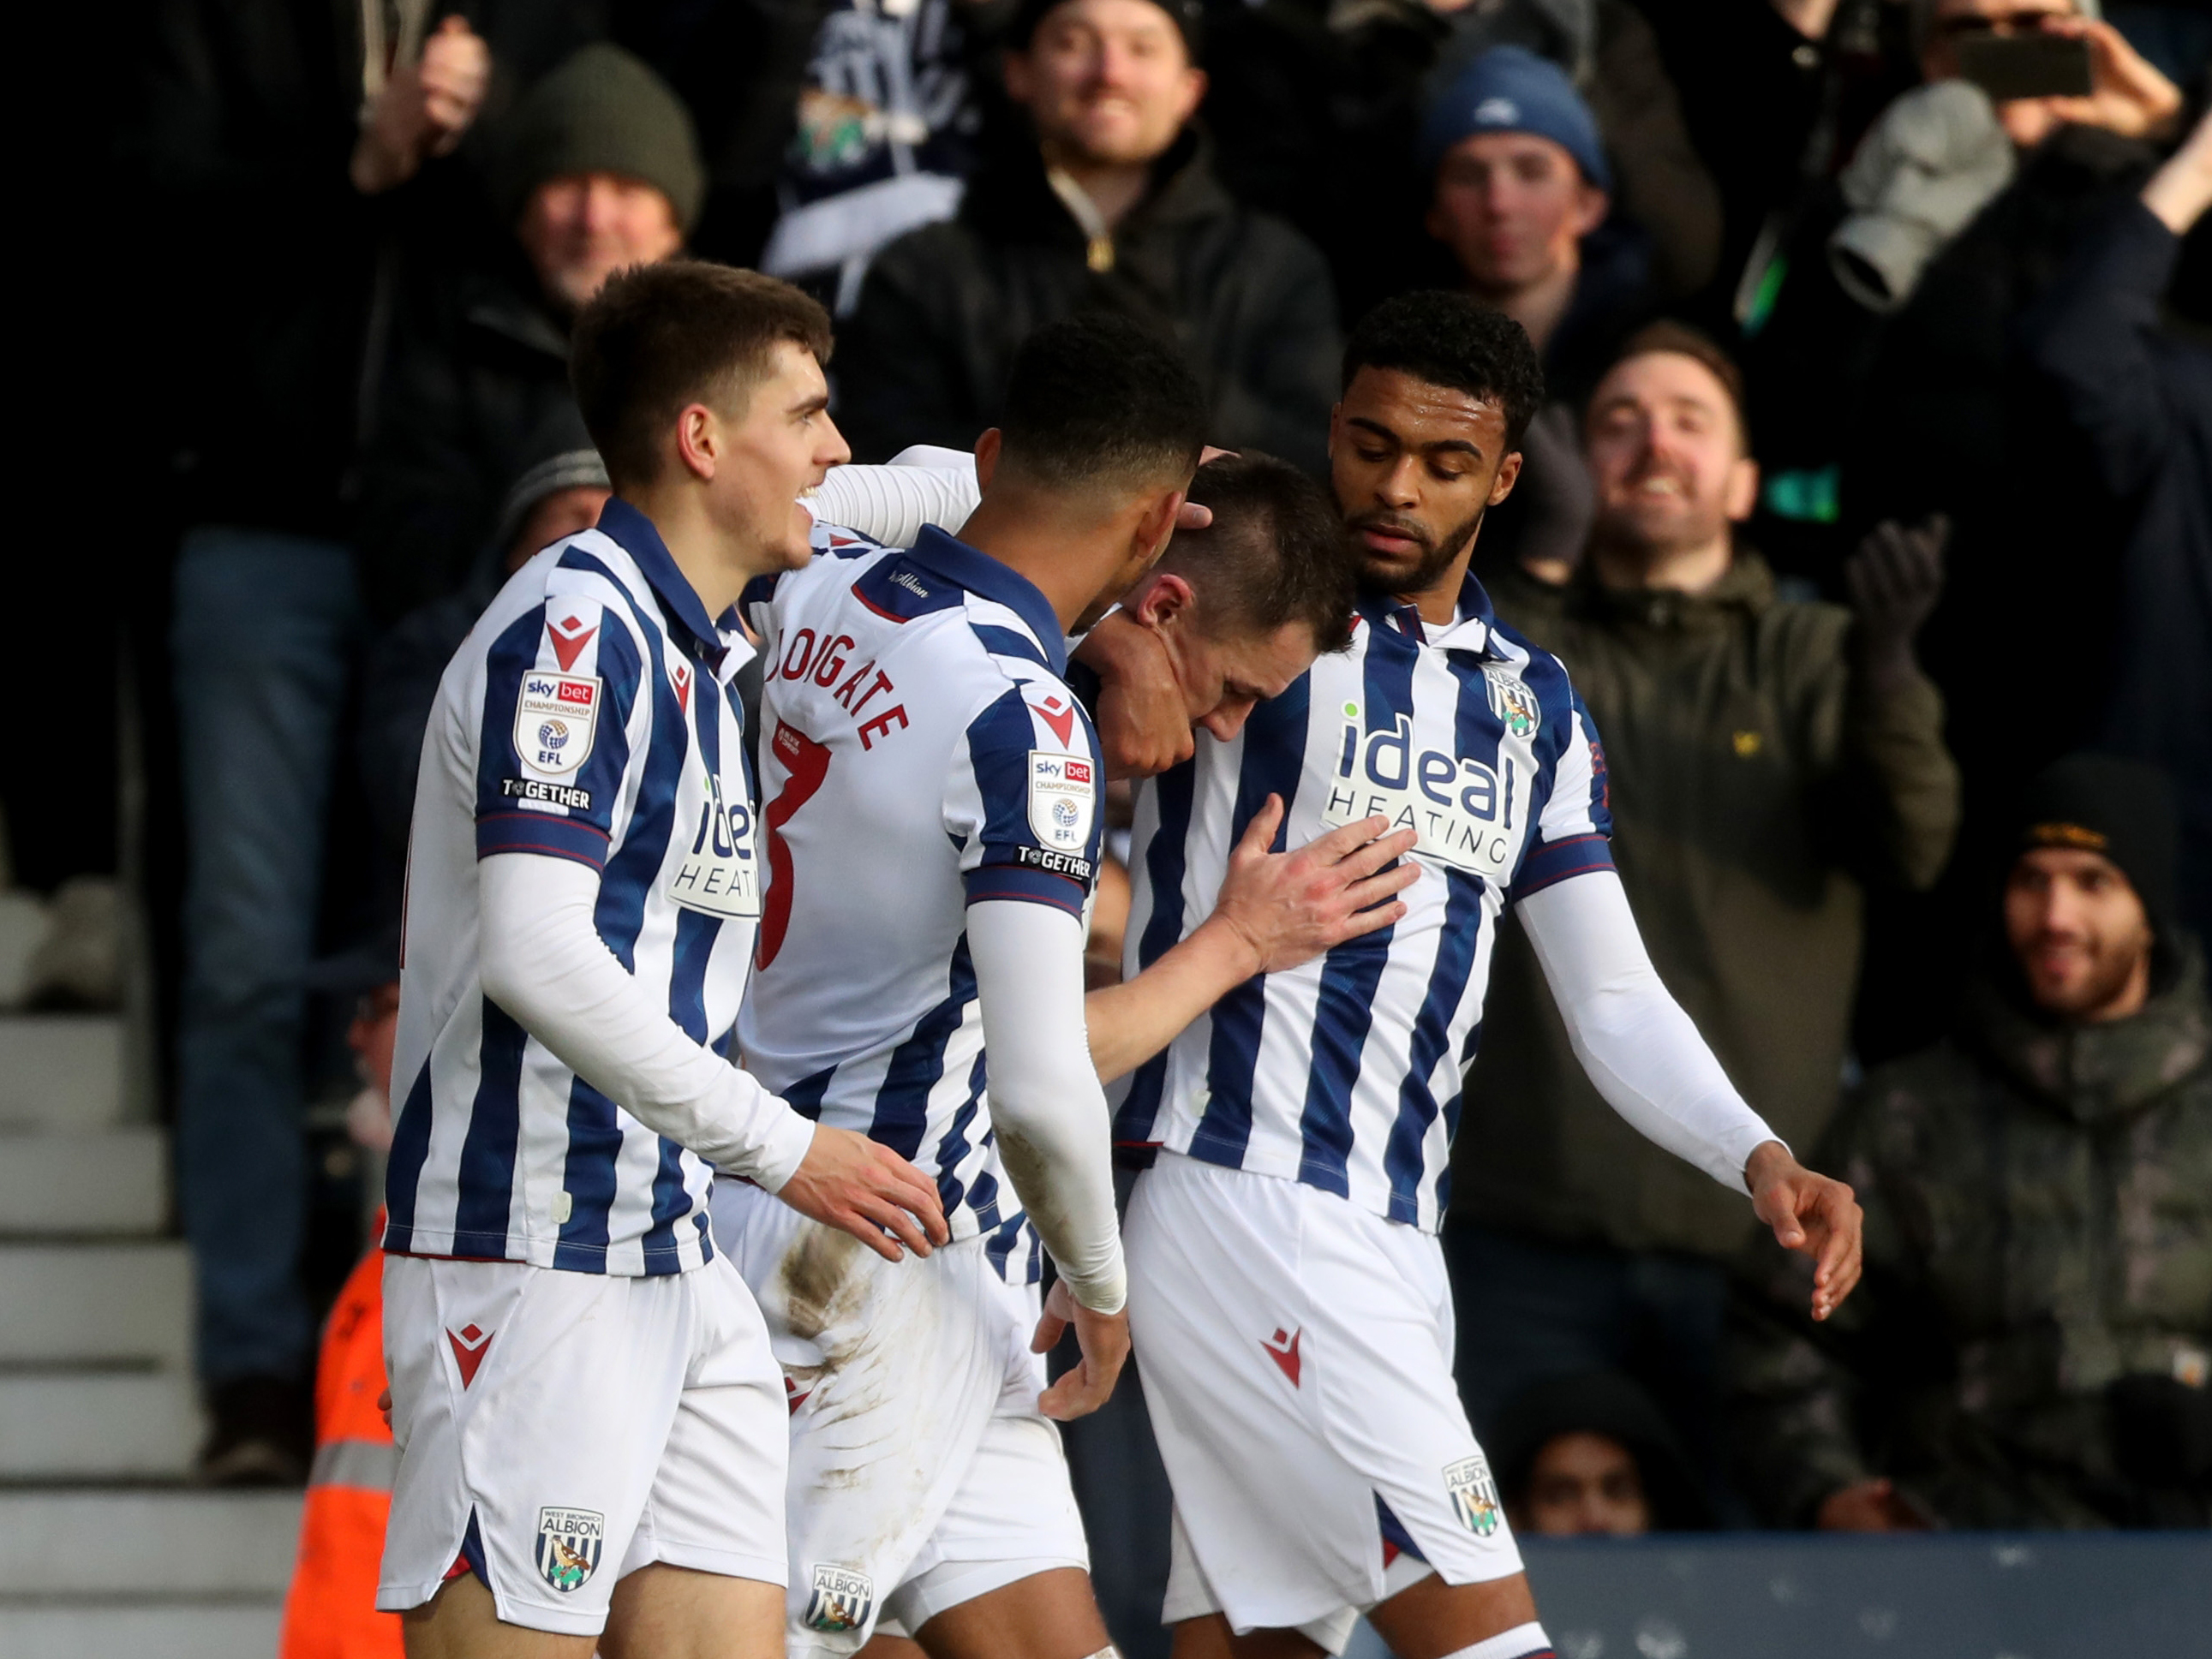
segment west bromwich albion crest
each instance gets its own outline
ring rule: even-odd
[[[1442,1473],[1458,1517],[1474,1533],[1486,1539],[1496,1532],[1500,1523],[1498,1491],[1484,1457],[1479,1455],[1447,1465]]]
[[[1490,665],[1483,670],[1493,714],[1513,736],[1526,740],[1535,736],[1540,723],[1540,705],[1527,684],[1508,667]]]
[[[565,1594],[574,1591],[587,1583],[600,1561],[604,1545],[604,1516],[600,1513],[548,1506],[539,1510],[535,1550],[535,1560],[541,1575],[552,1588]]]
[[[866,1625],[873,1607],[872,1581],[866,1574],[833,1565],[817,1565],[813,1568],[811,1592],[804,1622],[811,1628],[827,1632],[842,1632],[860,1630]]]

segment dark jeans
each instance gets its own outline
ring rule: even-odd
[[[196,1264],[200,1374],[211,1383],[255,1375],[303,1376],[308,1365],[313,1330],[299,1273],[308,1181],[302,1132],[304,974],[313,948],[323,871],[325,827],[359,620],[353,557],[343,545],[251,529],[203,526],[185,536],[178,562],[172,640],[187,845],[176,1132],[179,1205]]]
[[[1455,1376],[1479,1437],[1490,1434],[1500,1408],[1523,1389],[1550,1377],[1608,1370],[1630,1376],[1650,1394],[1680,1435],[1724,1524],[1750,1524],[1748,1512],[1728,1489],[1718,1406],[1718,1368],[1727,1290],[1726,1271],[1717,1264],[1674,1253],[1623,1251],[1601,1246],[1568,1246],[1473,1225],[1452,1225],[1442,1235],[1453,1285],[1457,1326]]]
[[[1108,1403],[1094,1414],[1066,1425],[1063,1433],[1073,1488],[1090,1545],[1093,1589],[1109,1632],[1124,1659],[1167,1659],[1171,1640],[1161,1620],[1168,1571],[1172,1494],[1152,1431],[1134,1359],[1126,1366]]]

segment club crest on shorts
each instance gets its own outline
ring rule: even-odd
[[[1029,814],[1031,829],[1044,848],[1080,854],[1087,845],[1097,799],[1096,768],[1088,758],[1033,750],[1030,755],[1030,781]]]
[[[867,1575],[845,1567],[824,1564],[813,1567],[811,1591],[804,1622],[815,1630],[833,1633],[856,1631],[865,1626],[874,1607],[872,1581]]]
[[[1480,1454],[1445,1466],[1443,1474],[1458,1518],[1476,1535],[1486,1538],[1496,1532],[1501,1522],[1498,1491],[1485,1458]]]
[[[1513,736],[1527,740],[1535,736],[1540,723],[1540,707],[1534,693],[1517,675],[1504,666],[1491,665],[1483,669],[1492,710]]]
[[[601,1559],[605,1530],[604,1516],[598,1512],[546,1506],[539,1510],[534,1551],[537,1567],[548,1583],[557,1591],[568,1594],[587,1583]]]

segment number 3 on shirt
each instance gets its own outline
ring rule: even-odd
[[[787,781],[774,799],[767,804],[763,816],[770,884],[757,939],[756,969],[765,970],[779,953],[788,928],[793,891],[793,868],[790,848],[781,832],[784,825],[823,786],[833,751],[779,720],[770,744],[773,754],[787,770]]]

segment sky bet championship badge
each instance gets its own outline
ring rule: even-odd
[[[824,1632],[846,1632],[864,1627],[873,1608],[872,1581],[864,1573],[833,1565],[817,1565],[813,1568],[811,1594],[804,1620],[808,1626]]]
[[[1459,1518],[1476,1535],[1486,1538],[1495,1533],[1500,1523],[1498,1492],[1484,1457],[1479,1455],[1444,1466],[1444,1480]]]
[[[1030,817],[1032,830],[1045,848],[1080,854],[1087,845],[1096,801],[1095,767],[1089,759],[1034,750],[1030,756]]]
[[[540,1509],[534,1556],[538,1570],[552,1589],[563,1593],[574,1592],[587,1583],[600,1561],[604,1542],[604,1516],[597,1512],[549,1507]]]
[[[558,776],[574,773],[590,755],[602,690],[599,678],[532,669],[524,675],[518,696],[514,730],[515,748],[524,764],[536,772]]]

